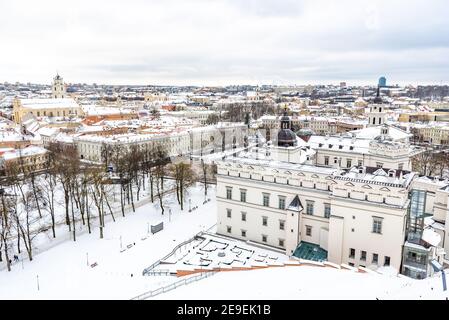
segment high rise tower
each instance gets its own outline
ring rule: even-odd
[[[380,96],[380,87],[378,87],[377,91],[377,95],[373,102],[374,103],[370,105],[370,109],[368,117],[368,126],[374,126],[381,125],[385,123],[385,116],[386,118],[385,108],[386,108],[381,97]]]
[[[64,84],[62,77],[58,74],[54,77],[53,81],[52,90],[52,97],[56,99],[57,98],[65,98],[66,96],[66,92]]]

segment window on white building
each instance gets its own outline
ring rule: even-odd
[[[349,258],[355,258],[355,249],[351,248],[350,249]]]
[[[378,262],[378,254],[374,253],[373,252],[372,262],[373,264],[377,264]]]
[[[241,217],[242,221],[246,221],[246,212],[242,212],[241,215]]]
[[[241,235],[242,237],[246,237],[246,230],[241,230]]]
[[[331,212],[331,205],[326,203],[324,205],[324,217],[326,218],[330,218]]]
[[[284,247],[284,239],[279,239],[279,245],[280,247]]]
[[[307,205],[306,206],[306,214],[309,215],[313,215],[314,207],[314,201],[306,201]]]
[[[280,209],[284,210],[285,208],[285,197],[280,196],[279,199],[279,209]]]
[[[374,233],[381,234],[382,232],[382,218],[374,217],[373,216],[372,232]]]
[[[263,226],[267,226],[267,222],[268,218],[266,217],[262,217],[262,224]]]
[[[385,256],[384,262],[384,266],[390,266],[390,257],[389,256]]]
[[[232,226],[227,226],[227,233],[231,233],[232,228],[230,227]]]
[[[324,165],[327,165],[325,166],[329,165],[329,156],[325,156],[324,159]]]
[[[383,165],[385,164],[378,162],[376,162],[376,167],[379,168],[383,168]]]
[[[366,261],[366,253],[367,255],[366,251],[361,251],[361,255],[360,260],[365,261]]]
[[[279,226],[280,230],[284,230],[285,226],[285,221],[284,220],[280,220],[279,222]]]
[[[312,236],[312,226],[307,226],[306,224],[306,236]]]
[[[262,242],[267,242],[267,236],[266,235],[262,235]]]
[[[347,168],[350,168],[352,163],[352,160],[351,159],[347,159]]]
[[[264,193],[263,196],[263,206],[268,207],[269,207],[269,194]]]
[[[228,199],[232,199],[232,187],[226,187],[226,198]]]
[[[227,209],[227,218],[231,218],[231,209]]]
[[[246,202],[246,190],[242,190],[244,189],[240,190],[240,201],[242,202]]]

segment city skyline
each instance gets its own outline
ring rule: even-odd
[[[9,13],[0,22],[0,32],[4,47],[0,64],[0,82],[48,83],[48,78],[58,72],[70,83],[90,83],[120,85],[173,85],[222,86],[234,84],[271,85],[337,84],[343,80],[349,85],[374,85],[380,76],[385,76],[391,85],[445,84],[449,82],[449,64],[446,58],[449,52],[449,39],[445,36],[449,22],[445,21],[444,10],[446,2],[438,0],[429,2],[409,1],[357,1],[349,0],[325,3],[318,1],[219,1],[211,2],[198,0],[187,3],[178,0],[164,1],[130,1],[125,6],[119,1],[72,2],[69,9],[47,0],[36,3],[26,0],[0,3],[0,11]]]

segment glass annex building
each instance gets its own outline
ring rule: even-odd
[[[424,228],[424,218],[431,215],[425,213],[426,201],[426,191],[413,189],[410,194],[410,204],[408,212],[406,239],[403,252],[402,274],[417,279],[425,279],[432,271],[430,261],[434,255],[433,248],[432,246],[422,239]]]

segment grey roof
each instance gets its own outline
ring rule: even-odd
[[[288,210],[296,211],[299,212],[303,210],[303,207],[299,198],[297,194],[294,199],[292,201],[288,207]]]

